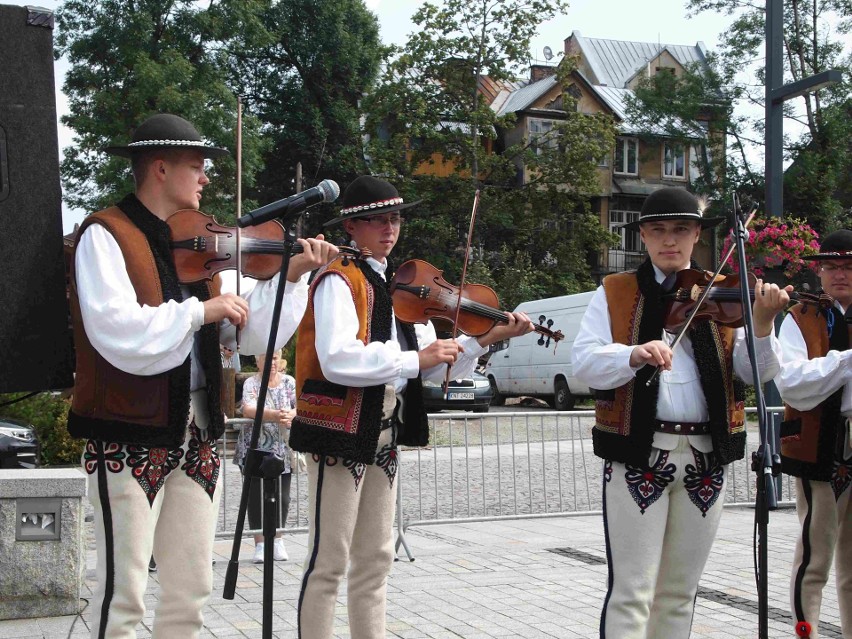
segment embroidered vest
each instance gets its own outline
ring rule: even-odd
[[[723,464],[742,458],[745,452],[744,387],[734,379],[732,356],[735,330],[706,321],[699,321],[690,328],[690,336],[709,412],[710,432],[717,460]],[[593,429],[593,441],[595,454],[603,458],[642,467],[647,465],[653,441],[658,385],[647,387],[645,383],[654,370],[647,365],[627,384],[609,391],[598,391],[596,395],[596,423]],[[662,305],[650,262],[646,262],[638,271],[607,276],[603,281],[611,322],[613,342],[634,346],[661,337],[663,326]],[[640,281],[644,281],[647,294],[640,290]]]
[[[782,469],[787,474],[819,481],[830,481],[835,457],[844,444],[845,422],[840,410],[843,390],[841,387],[818,406],[806,411],[800,411],[787,404],[780,432]],[[831,350],[847,350],[850,344],[849,330],[844,323],[835,322],[833,331],[830,338],[825,311],[816,311],[798,303],[790,311],[800,330],[807,346],[809,359],[823,357]]]
[[[351,292],[358,318],[357,338],[366,344],[375,341],[388,341],[391,334],[392,302],[385,281],[365,262],[339,257],[317,276],[311,286],[309,304],[298,331],[296,364],[297,414],[291,429],[290,446],[296,450],[317,454],[335,456],[362,463],[374,463],[380,427],[385,386],[349,387],[331,382],[323,376],[315,346],[317,329],[313,306],[316,287],[323,278],[333,273],[344,278]],[[405,412],[397,439],[398,443],[409,445],[425,445],[428,441],[428,425],[422,403],[422,392],[419,377],[409,381],[404,398]],[[413,327],[400,323],[409,350],[417,348]]]
[[[73,437],[100,439],[105,441],[152,446],[179,447],[184,439],[189,411],[189,363],[160,374],[146,376],[134,375],[116,368],[100,355],[90,342],[82,320],[77,289],[74,262],[72,258],[70,277],[70,301],[76,353],[76,368],[74,392],[68,418],[68,430]],[[80,227],[77,238],[92,224],[100,224],[112,234],[121,249],[129,277],[140,305],[158,306],[163,303],[163,292],[160,274],[146,237],[117,206],[88,216]],[[217,343],[215,361],[202,361],[208,381],[209,434],[217,439],[225,429],[219,398],[220,366]],[[205,300],[218,293],[218,283],[206,287]]]

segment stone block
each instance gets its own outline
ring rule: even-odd
[[[15,619],[71,615],[79,613],[82,581],[86,558],[83,547],[84,513],[82,498],[86,492],[86,477],[78,468],[61,469],[0,470],[0,590],[0,619]],[[30,507],[41,498],[59,503],[59,518],[53,525],[58,527],[59,538],[52,540],[18,540],[15,533],[19,528],[18,499],[26,500]]]

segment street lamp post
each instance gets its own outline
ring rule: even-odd
[[[840,70],[830,70],[783,85],[783,0],[766,0],[765,144],[765,208],[768,215],[783,216],[783,102],[841,80]],[[780,469],[779,417],[773,415],[771,419],[763,420],[767,424],[766,433],[762,428],[760,448],[753,458],[753,467],[757,475],[756,519],[758,532],[758,561],[759,635],[761,639],[768,639],[768,550],[767,545],[768,511],[777,507],[777,489],[780,490],[780,482],[772,481]],[[765,384],[765,406],[779,406],[782,400],[774,382]]]

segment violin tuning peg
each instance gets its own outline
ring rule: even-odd
[[[537,342],[538,345],[543,345],[545,344],[545,340],[543,336],[540,336]]]

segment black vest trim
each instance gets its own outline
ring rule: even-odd
[[[429,425],[423,402],[423,390],[421,374],[414,378],[408,380],[406,388],[403,394],[403,419],[397,435],[397,444],[407,446],[426,446],[429,442]],[[414,350],[420,350],[413,325],[397,321],[397,326],[403,338],[403,349],[407,351]]]
[[[691,337],[695,359],[708,410],[711,437],[715,456],[718,463],[724,465],[743,458],[745,454],[746,436],[745,426],[741,432],[731,434],[729,430],[728,409],[729,404],[723,384],[719,382],[727,377],[721,367],[720,356],[722,352],[721,337],[716,326],[707,320],[694,323],[691,332]],[[734,377],[733,386],[735,402],[745,402],[745,384]]]

